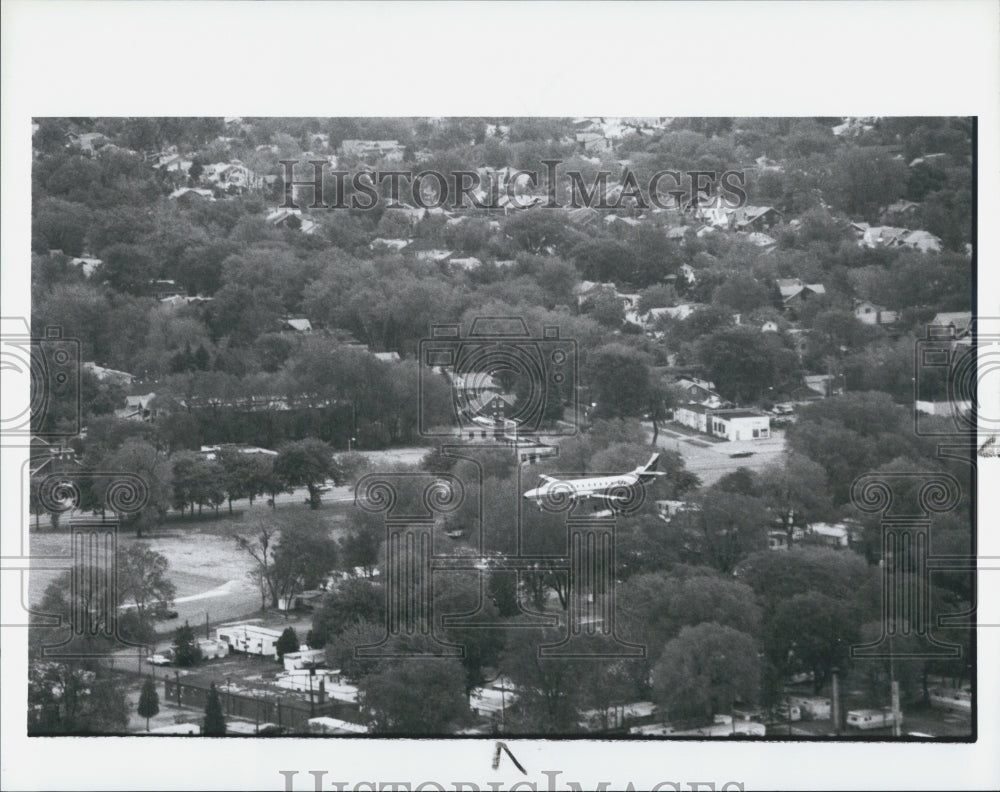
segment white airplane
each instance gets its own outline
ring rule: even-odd
[[[640,466],[625,474],[610,476],[575,479],[560,479],[544,475],[540,476],[541,482],[537,488],[529,490],[523,494],[523,498],[536,502],[541,510],[546,502],[557,503],[568,498],[574,501],[585,499],[594,499],[608,507],[607,514],[613,512],[616,507],[633,500],[623,490],[646,484],[667,473],[657,470],[660,454],[654,454],[644,466]]]

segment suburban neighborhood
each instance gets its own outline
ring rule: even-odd
[[[30,626],[28,728],[31,735],[483,736],[797,740],[817,737],[972,740],[976,677],[973,632],[960,617],[975,604],[972,573],[934,560],[971,553],[974,530],[970,460],[937,452],[939,437],[960,432],[973,406],[967,383],[954,379],[975,352],[973,288],[974,125],[966,118],[451,118],[93,118],[38,118],[32,128],[31,328],[51,371],[67,373],[33,412],[24,540],[45,562],[24,579]],[[419,191],[352,180],[360,172],[462,174],[465,201],[425,178]],[[667,202],[646,190],[663,172],[720,174],[707,188]],[[955,494],[932,518],[913,471]],[[913,520],[912,537],[876,507],[878,486]],[[921,606],[889,612],[885,603],[911,581]],[[312,173],[330,179],[320,197]]]

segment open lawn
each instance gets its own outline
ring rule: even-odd
[[[273,526],[318,524],[327,526],[331,536],[338,539],[346,532],[345,520],[354,496],[348,501],[338,499],[337,491],[349,488],[338,488],[324,498],[324,505],[316,512],[304,505],[305,493],[300,491],[289,496],[288,502],[278,502],[273,510],[264,500],[257,500],[252,507],[245,501],[235,505],[239,512],[230,518],[226,509],[220,509],[218,518],[203,515],[201,519],[186,520],[171,514],[164,525],[146,532],[141,540],[124,531],[118,536],[119,548],[138,542],[165,556],[170,564],[168,576],[176,587],[175,608],[179,618],[158,623],[158,632],[171,632],[186,619],[193,625],[203,625],[207,614],[210,622],[217,623],[255,614],[261,606],[259,591],[247,576],[255,564],[248,555],[237,548],[234,535],[251,533],[254,525],[262,521]],[[63,555],[71,550],[68,530],[47,531],[43,528],[30,534],[31,553],[38,555]],[[46,586],[71,566],[71,559],[47,564],[48,568],[33,570],[29,576],[29,600],[35,605],[41,600]]]

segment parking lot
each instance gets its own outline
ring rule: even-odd
[[[720,440],[671,423],[660,425],[656,446],[681,453],[688,470],[697,474],[703,485],[711,485],[728,473],[742,467],[757,471],[782,462],[785,450],[785,432],[779,429],[772,431],[772,437],[767,439],[735,442]],[[647,423],[651,437],[653,428]]]

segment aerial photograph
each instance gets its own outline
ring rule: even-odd
[[[973,117],[35,117],[31,126],[31,317],[3,350],[32,373],[21,543],[28,631],[27,734],[214,737],[527,737],[646,741],[976,741],[975,529],[976,415],[975,231],[977,119]]]

